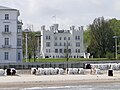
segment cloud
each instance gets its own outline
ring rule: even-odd
[[[106,18],[112,17],[116,17],[119,18],[120,6],[120,1],[118,0],[0,0],[1,5],[6,6],[13,8],[16,8],[21,11],[20,12],[21,14],[20,19],[22,19],[24,23],[24,27],[25,26],[28,24],[33,24],[35,29],[35,30],[39,30],[41,25],[43,25],[43,24],[49,27],[53,22],[54,21],[52,17],[52,16],[56,15],[56,20],[59,25],[60,23],[60,27],[61,29],[65,28],[65,29],[70,27],[72,25],[78,26],[83,25],[85,26],[90,24],[95,18],[103,16]]]

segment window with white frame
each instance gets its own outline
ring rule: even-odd
[[[80,42],[76,42],[76,47],[80,47]]]
[[[4,52],[4,60],[9,60],[9,53],[8,52]]]
[[[5,25],[5,32],[9,32],[9,25]]]
[[[21,46],[21,38],[17,38],[17,46]]]
[[[55,41],[54,46],[57,46],[57,42],[56,43]]]
[[[5,20],[9,20],[9,14],[5,14]]]
[[[78,49],[78,53],[80,53],[80,49]]]
[[[18,52],[18,60],[21,60],[21,54],[22,53]]]
[[[46,42],[46,47],[50,47],[50,42]]]
[[[55,53],[58,53],[58,49],[55,49]]]
[[[9,38],[5,38],[5,45],[9,45]]]
[[[22,31],[22,27],[23,26],[19,25],[17,27],[18,32],[17,30],[18,33]]]
[[[62,49],[59,49],[59,52],[62,53]]]
[[[68,37],[68,40],[70,40],[70,37]]]
[[[55,40],[57,40],[57,37],[55,37]]]

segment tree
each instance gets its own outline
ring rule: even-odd
[[[113,38],[114,34],[113,30],[110,28],[109,23],[109,19],[108,21],[103,19],[105,18],[103,17],[98,17],[100,18],[96,18],[90,26],[89,24],[90,34],[90,45],[88,47],[88,51],[95,57],[104,58],[106,57],[106,53],[109,52],[113,52],[114,40]]]

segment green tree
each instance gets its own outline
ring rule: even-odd
[[[105,20],[104,21],[104,17],[98,17],[100,18],[96,18],[90,26],[89,24],[90,34],[90,45],[88,47],[88,51],[92,54],[93,54],[94,57],[104,58],[106,57],[106,53],[109,52],[113,52],[114,40],[113,38],[114,34],[113,30],[111,29],[109,25],[109,21]]]

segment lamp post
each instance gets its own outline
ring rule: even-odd
[[[28,59],[28,46],[27,41],[28,43],[27,39],[28,41],[28,33],[30,32],[29,29],[25,29],[23,32],[27,35],[25,36],[26,40],[26,62],[28,62],[27,57]]]
[[[117,58],[117,38],[120,38],[120,36],[113,36],[113,37],[115,40],[115,50],[116,60]]]

